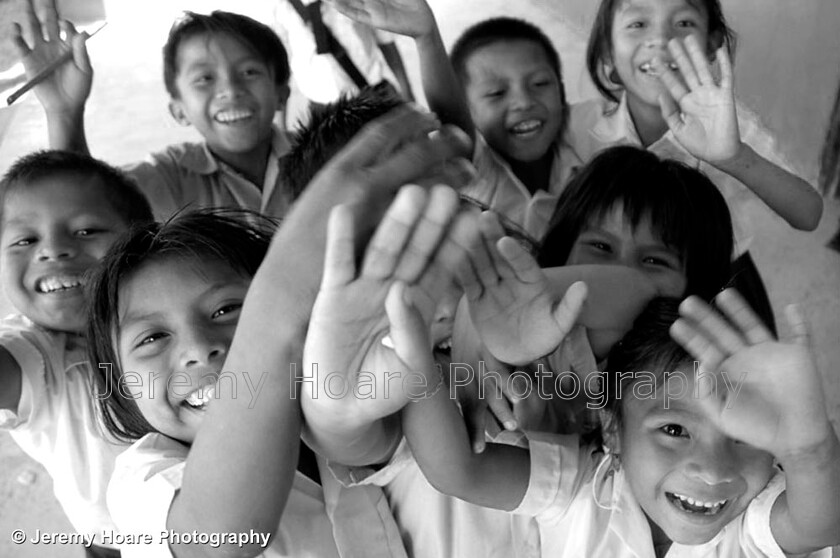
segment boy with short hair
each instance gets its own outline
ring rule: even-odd
[[[420,58],[424,89],[430,107],[443,121],[458,125],[477,139],[473,159],[481,180],[461,192],[483,206],[493,209],[518,224],[538,241],[545,234],[559,194],[580,161],[563,139],[568,108],[566,103],[559,58],[550,41],[537,27],[524,21],[505,17],[486,20],[471,27],[457,40],[448,59],[433,15],[425,0],[413,0],[396,3],[383,0],[333,0],[342,12],[365,23],[415,38]]]
[[[272,125],[275,112],[283,109],[288,98],[289,68],[285,48],[270,28],[246,16],[217,10],[208,15],[187,12],[173,24],[163,51],[165,85],[170,95],[169,110],[178,123],[195,127],[204,138],[204,142],[174,145],[151,155],[149,160],[131,165],[125,170],[136,179],[151,204],[157,219],[165,219],[185,206],[204,207],[232,206],[264,212],[270,198],[277,217],[282,216],[291,202],[291,197],[279,181],[280,160],[289,148],[285,132]],[[50,41],[41,40],[42,28],[50,35],[49,21],[57,19],[54,2],[46,8],[53,12],[40,26],[28,1],[30,30],[35,42],[30,50],[17,27],[15,41],[28,73],[35,73],[52,58],[73,46],[75,63],[68,63],[35,89],[47,114],[51,147],[87,152],[83,123],[84,106],[90,91],[92,74],[84,47],[84,37],[77,35],[69,24],[65,25],[67,34],[63,42],[56,32]]]
[[[0,424],[31,457],[43,464],[53,479],[55,495],[76,531],[94,540],[87,556],[119,556],[100,538],[116,529],[105,504],[105,491],[117,456],[125,447],[105,439],[98,426],[83,335],[86,314],[84,291],[87,275],[122,232],[133,225],[152,221],[151,207],[134,184],[118,170],[82,154],[42,150],[19,159],[0,181],[0,281],[8,298],[19,313],[0,320]]]

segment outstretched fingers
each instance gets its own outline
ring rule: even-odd
[[[396,278],[409,283],[415,282],[421,275],[435,255],[436,251],[459,208],[459,197],[453,189],[447,186],[435,186],[428,195],[428,203],[401,256],[394,274]]]
[[[426,194],[423,188],[415,185],[410,185],[402,187],[380,223],[371,240],[366,251],[362,267],[362,274],[376,279],[385,279],[393,275],[400,261],[402,253],[423,213],[426,202]]]
[[[585,283],[581,281],[577,281],[570,286],[553,312],[554,322],[565,339],[576,323],[581,312],[588,293],[587,287]]]
[[[355,264],[355,237],[353,227],[353,215],[351,209],[343,204],[333,208],[330,214],[327,226],[327,239],[324,264],[324,270],[321,285],[321,289],[330,289],[348,284],[354,279],[356,273]]]
[[[774,341],[775,339],[772,333],[740,294],[734,289],[726,289],[716,297],[715,302],[718,307],[734,325],[750,345]]]

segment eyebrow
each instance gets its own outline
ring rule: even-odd
[[[121,330],[128,325],[132,325],[138,322],[149,321],[153,321],[164,316],[163,312],[153,311],[151,312],[141,314],[132,312],[128,312],[117,322]],[[201,293],[199,297],[204,298],[214,294],[227,288],[236,288],[235,286],[228,282],[213,284],[206,290]]]

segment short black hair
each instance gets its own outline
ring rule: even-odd
[[[88,352],[98,393],[109,393],[108,397],[98,399],[97,403],[106,432],[122,441],[133,441],[155,430],[141,414],[134,400],[123,398],[115,387],[121,385],[123,373],[115,341],[119,334],[118,325],[119,294],[121,284],[146,263],[165,259],[222,262],[244,277],[251,277],[255,274],[267,251],[277,223],[254,212],[228,209],[200,209],[177,214],[165,223],[153,223],[134,228],[111,247],[97,268],[88,285],[88,315],[87,326]],[[100,369],[99,364],[111,365]]]
[[[602,219],[618,202],[622,203],[624,213],[634,228],[644,219],[649,217],[653,231],[665,244],[677,250],[685,267],[687,283],[685,295],[695,294],[709,300],[722,289],[729,279],[734,240],[730,213],[724,197],[705,174],[678,161],[662,159],[648,151],[633,146],[619,146],[604,150],[578,172],[561,194],[549,225],[549,231],[541,245],[539,260],[541,267],[565,266],[575,241],[591,222]]]
[[[258,56],[267,66],[273,70],[275,82],[278,86],[287,86],[290,76],[290,71],[287,52],[280,39],[271,28],[249,17],[239,14],[217,10],[208,15],[187,11],[173,23],[163,50],[163,76],[166,89],[170,96],[175,99],[179,98],[176,82],[178,71],[178,53],[181,43],[194,36],[203,35],[226,34],[239,41],[248,49]]]
[[[536,26],[522,19],[506,17],[497,17],[482,21],[468,28],[454,43],[450,52],[450,61],[456,74],[463,85],[468,82],[467,62],[470,56],[477,50],[493,43],[506,41],[521,40],[530,41],[539,45],[545,52],[548,60],[559,81],[565,105],[565,94],[563,86],[560,57],[549,38]]]
[[[594,21],[589,37],[586,55],[586,65],[592,81],[600,93],[609,100],[618,103],[619,99],[616,93],[616,89],[621,86],[616,75],[608,75],[604,67],[612,57],[613,48],[612,39],[613,22],[617,10],[625,0],[602,0]],[[720,0],[687,0],[690,4],[705,9],[708,16],[708,31],[707,35],[709,43],[706,47],[709,54],[721,47],[725,46],[730,56],[734,56],[737,42],[735,33],[726,22],[721,5]]]
[[[291,138],[292,146],[288,154],[284,157],[281,172],[281,182],[296,198],[320,169],[358,133],[365,124],[406,103],[395,88],[386,81],[376,85],[364,87],[355,95],[343,94],[337,101],[323,105],[313,105],[310,109],[308,123],[298,128]]]
[[[120,170],[102,161],[80,153],[56,150],[42,150],[31,153],[20,158],[10,167],[0,181],[0,222],[2,221],[6,197],[13,191],[49,177],[82,177],[97,178],[101,183],[102,195],[128,226],[154,221],[150,205],[133,180]]]

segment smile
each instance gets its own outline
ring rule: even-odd
[[[639,69],[642,73],[647,74],[654,76],[658,76],[661,74],[653,66],[652,62],[645,62],[639,66]],[[679,69],[678,65],[675,62],[671,61],[666,63],[665,63],[671,71],[677,72]]]
[[[523,121],[511,127],[510,132],[515,135],[520,136],[532,136],[539,132],[543,126],[543,122],[536,119],[531,119],[529,120]]]
[[[77,275],[65,274],[45,277],[38,280],[35,285],[35,292],[42,294],[50,294],[63,292],[84,287],[86,281],[82,275]]]
[[[199,411],[205,409],[215,393],[215,386],[210,385],[199,388],[192,392],[184,399],[184,403],[188,406]]]
[[[680,494],[666,492],[666,497],[672,504],[683,512],[708,516],[712,516],[716,515],[725,508],[728,502],[727,499],[709,502],[697,500],[691,497]]]
[[[254,116],[254,111],[247,109],[232,109],[230,110],[224,110],[217,113],[214,118],[217,122],[224,124],[232,124],[247,120]]]

